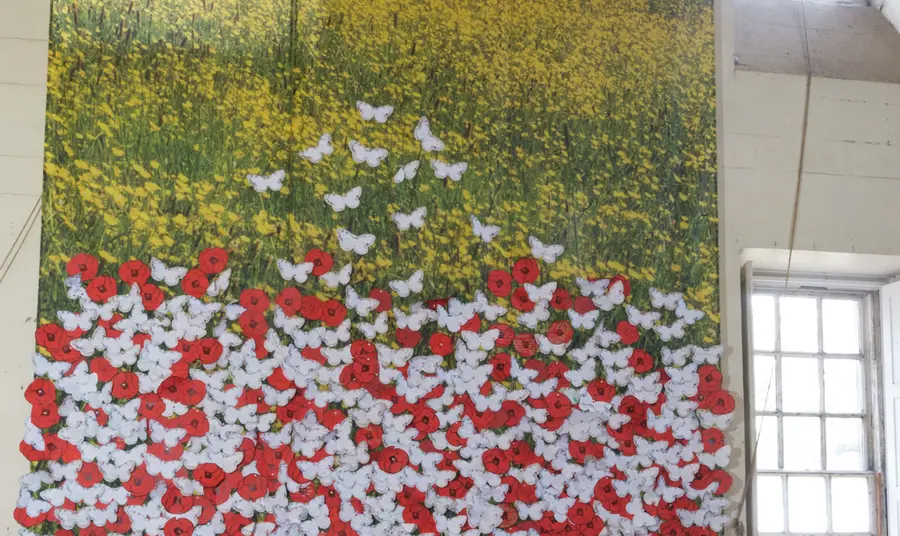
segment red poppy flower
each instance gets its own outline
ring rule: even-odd
[[[264,313],[268,308],[270,304],[270,301],[266,293],[260,289],[246,289],[241,292],[239,301],[241,306],[250,311]]]
[[[395,335],[398,343],[405,348],[413,348],[417,346],[421,340],[422,336],[420,332],[412,330],[408,328],[398,328]]]
[[[183,415],[174,420],[174,426],[186,429],[188,437],[197,437],[202,436],[208,433],[210,426],[209,421],[205,413],[198,408],[192,408]]]
[[[586,296],[579,296],[574,299],[573,305],[573,309],[576,313],[580,314],[584,314],[588,312],[593,311],[596,307],[592,300]]]
[[[392,474],[396,474],[409,464],[409,460],[408,454],[404,451],[395,447],[386,447],[379,453],[378,458],[379,467],[380,467],[382,471]]]
[[[146,264],[139,260],[131,260],[120,265],[118,272],[120,279],[127,284],[130,285],[134,284],[143,285],[147,282],[151,274],[150,269]]]
[[[712,365],[706,364],[699,367],[697,372],[699,377],[698,391],[703,394],[711,393],[721,389],[722,379],[721,371]]]
[[[507,272],[503,270],[492,270],[488,275],[487,282],[488,290],[498,297],[505,297],[509,295],[512,289],[512,276]]]
[[[453,344],[452,340],[448,335],[441,333],[433,333],[429,339],[429,346],[432,352],[443,357],[448,355],[453,352]]]
[[[685,536],[686,534],[685,528],[683,526],[678,520],[673,519],[662,523],[660,527],[658,532],[659,536]]]
[[[556,310],[569,310],[572,306],[572,299],[568,291],[562,288],[557,288],[554,292],[550,302],[551,307]]]
[[[531,301],[525,288],[523,287],[518,287],[512,292],[511,303],[514,308],[520,311],[529,312],[535,308],[536,304]]]
[[[486,451],[482,454],[482,461],[486,470],[495,474],[504,474],[508,472],[510,467],[509,459],[501,449],[497,448],[493,448]]]
[[[527,358],[535,355],[539,347],[533,334],[529,333],[518,333],[513,340],[513,346],[519,355]]]
[[[716,452],[725,445],[725,440],[724,433],[717,428],[701,429],[701,438],[704,448],[704,452],[709,453],[714,453]]]
[[[588,386],[588,392],[593,400],[610,403],[615,395],[615,388],[604,380],[598,379],[591,382]]]
[[[92,279],[97,275],[99,268],[99,261],[94,257],[85,253],[77,253],[67,264],[66,269],[68,276],[80,275],[82,281],[88,281]]]
[[[525,408],[518,402],[511,400],[506,400],[501,404],[501,408],[497,413],[501,415],[504,420],[502,426],[509,426],[507,427],[517,426],[526,413]]]
[[[322,419],[322,424],[330,430],[334,430],[339,424],[345,420],[346,416],[343,410],[337,409],[333,409],[326,412],[325,413]]]
[[[491,377],[494,381],[501,382],[509,378],[511,373],[511,356],[507,353],[498,353],[491,358],[490,363],[492,365],[493,369],[491,373]]]
[[[116,519],[113,523],[107,523],[104,528],[110,532],[119,534],[123,534],[131,532],[131,520],[124,507],[119,506]]]
[[[207,248],[202,251],[199,256],[199,265],[202,272],[208,275],[216,274],[222,272],[226,267],[229,256],[227,251],[221,248]]]
[[[331,255],[319,249],[312,249],[305,254],[304,262],[308,262],[313,264],[312,274],[318,277],[330,271],[334,264]]]
[[[570,342],[573,336],[573,329],[570,322],[567,320],[556,320],[548,327],[547,337],[552,344],[564,344]]]
[[[469,318],[460,328],[459,332],[467,332],[480,333],[481,329],[481,318],[476,314]]]
[[[144,309],[148,311],[154,311],[161,305],[164,299],[164,295],[161,289],[156,284],[146,283],[140,286],[140,293]]]
[[[374,310],[375,313],[380,313],[386,311],[391,310],[392,306],[392,296],[390,292],[380,288],[372,288],[369,294],[369,299],[375,299],[380,303]]]
[[[165,404],[161,397],[154,393],[147,393],[141,395],[140,399],[141,401],[138,409],[138,413],[145,418],[150,419],[157,419],[161,416],[165,409]]]
[[[380,426],[372,424],[363,428],[359,428],[354,435],[354,439],[356,443],[367,443],[369,452],[381,446],[383,441],[383,431]]]
[[[139,387],[139,380],[137,375],[133,372],[119,371],[112,379],[112,396],[121,399],[131,399],[138,394]]]
[[[58,408],[55,403],[33,406],[31,412],[31,420],[34,425],[40,428],[50,428],[59,422],[60,417],[58,412]]]
[[[177,397],[181,403],[190,406],[197,406],[205,398],[206,392],[206,384],[199,380],[190,380],[179,383],[178,388]]]
[[[123,485],[130,494],[137,496],[143,496],[149,494],[154,488],[157,480],[147,472],[146,467],[142,464],[135,468],[128,480],[123,482]]]
[[[205,274],[199,269],[190,269],[181,282],[182,289],[187,295],[198,298],[205,294],[210,284],[209,280]]]
[[[512,344],[515,333],[511,327],[505,324],[499,323],[490,326],[489,330],[497,329],[500,332],[495,344],[497,348],[507,348]]]
[[[423,406],[414,413],[412,422],[410,423],[421,433],[431,433],[437,431],[440,425],[440,423],[436,413],[433,409],[427,406]]]
[[[268,493],[268,486],[266,480],[263,476],[256,474],[251,474],[243,477],[238,486],[238,494],[243,498],[247,500],[256,500],[261,498]]]
[[[629,366],[633,367],[635,372],[643,374],[650,371],[654,367],[653,357],[642,349],[635,349],[632,353],[628,360]]]
[[[345,306],[336,300],[331,299],[324,302],[323,307],[323,320],[325,324],[331,327],[335,327],[342,323],[346,317],[347,313]]]
[[[582,525],[590,522],[594,518],[595,514],[594,510],[592,506],[579,501],[578,501],[570,507],[568,511],[568,520],[577,525]]]
[[[54,402],[56,397],[56,390],[54,384],[49,380],[42,378],[35,378],[25,390],[25,397],[28,402],[33,405],[44,405]]]
[[[378,363],[378,356],[376,346],[369,341],[365,340],[354,340],[350,346],[350,353],[354,360],[357,360]]]
[[[733,478],[724,469],[715,469],[710,473],[709,480],[716,482],[719,484],[716,490],[716,494],[721,495],[725,495],[730,489],[733,483]]]
[[[532,283],[536,281],[540,274],[540,269],[536,260],[530,257],[518,259],[513,266],[512,275],[513,279],[520,284],[528,283]]]
[[[267,383],[276,389],[283,391],[294,387],[294,381],[286,377],[282,368],[277,366],[270,375],[266,379]]]
[[[100,276],[91,280],[86,289],[86,291],[90,299],[95,302],[102,303],[106,302],[109,298],[117,294],[117,283],[111,276]]]
[[[718,390],[704,395],[701,401],[697,406],[703,409],[706,409],[717,415],[722,415],[730,413],[734,411],[735,403],[734,399],[731,394],[723,390]]]
[[[216,486],[225,480],[225,472],[220,467],[213,463],[202,463],[197,466],[193,473],[193,478],[203,486],[206,487],[211,487]]]
[[[638,341],[639,336],[639,332],[637,327],[624,320],[619,322],[616,329],[616,333],[620,336],[621,343],[625,345],[630,345]]]
[[[28,528],[33,527],[42,523],[48,518],[48,512],[46,512],[34,517],[28,515],[25,507],[17,507],[14,511],[14,518],[21,526]]]
[[[549,415],[555,418],[566,418],[572,413],[572,404],[570,399],[562,393],[554,391],[547,395],[544,399],[546,403],[546,408]]]
[[[191,536],[194,530],[194,526],[189,519],[183,518],[170,518],[165,524],[163,528],[164,534],[166,536]]]
[[[512,504],[502,504],[498,506],[503,510],[501,517],[501,522],[499,526],[502,529],[507,530],[515,526],[520,520],[517,509]],[[524,528],[523,527],[521,532],[528,529]]]
[[[56,324],[43,324],[36,331],[36,341],[39,346],[52,351],[68,345],[70,338],[62,327]]]
[[[443,307],[446,309],[448,306],[450,298],[446,297],[447,298],[443,298],[427,300],[425,302],[426,307],[434,311],[437,311],[438,307]]]
[[[221,356],[224,350],[223,346],[217,339],[211,338],[204,338],[197,341],[196,346],[198,355],[200,362],[207,365],[216,363]]]
[[[261,337],[268,331],[268,325],[265,317],[260,313],[253,311],[244,311],[238,319],[238,323],[245,335],[252,338]]]
[[[102,482],[103,476],[97,464],[93,462],[84,462],[77,476],[77,482],[84,487],[91,487]]]
[[[302,294],[297,288],[289,287],[280,292],[276,297],[276,303],[284,312],[288,316],[292,316],[296,314],[300,311],[302,300]]]

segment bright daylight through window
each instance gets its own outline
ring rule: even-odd
[[[872,376],[872,358],[864,327],[868,317],[866,295],[755,292],[752,301],[754,364],[755,433],[758,438],[755,500],[757,516],[756,528],[760,534],[839,533],[873,533],[874,448],[870,420],[871,414],[869,380]]]

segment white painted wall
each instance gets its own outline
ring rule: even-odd
[[[17,476],[28,470],[28,462],[18,453],[18,443],[24,432],[23,423],[30,409],[23,399],[23,391],[33,376],[29,357],[33,349],[36,310],[39,249],[39,226],[36,209],[41,191],[45,95],[49,14],[49,0],[0,0],[0,341],[0,391],[0,458],[3,462],[5,477],[0,488],[0,534],[18,534],[18,529],[11,515],[18,492]]]
[[[900,31],[900,0],[876,0],[871,4],[880,9],[887,19]]]

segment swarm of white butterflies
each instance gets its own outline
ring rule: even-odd
[[[501,503],[509,490],[504,475],[535,487],[536,502],[512,502],[520,520],[567,520],[576,501],[590,506],[612,534],[639,534],[658,531],[663,520],[650,514],[662,502],[671,504],[684,496],[698,507],[675,512],[683,527],[700,526],[721,532],[730,521],[717,481],[699,480],[700,473],[721,470],[729,464],[730,447],[706,448],[702,434],[730,426],[732,416],[699,407],[700,366],[718,365],[723,348],[677,344],[704,314],[689,307],[681,294],[650,289],[650,310],[642,311],[630,304],[621,279],[575,280],[576,291],[595,305],[590,312],[554,312],[550,304],[560,287],[556,281],[522,285],[534,309],[514,313],[479,290],[470,302],[454,298],[432,308],[421,302],[379,311],[381,302],[354,289],[351,263],[318,276],[324,286],[339,292],[349,315],[339,326],[323,326],[275,307],[264,338],[247,339],[233,325],[247,311],[240,304],[215,302],[230,285],[230,271],[217,275],[203,299],[177,295],[146,312],[137,286],[100,304],[91,301],[79,276],[66,280],[67,296],[79,306],[76,312],[59,311],[62,328],[83,333],[70,344],[81,357],[135,372],[139,394],[156,393],[172,375],[181,343],[214,338],[224,350],[215,362],[191,365],[189,377],[205,385],[205,396],[193,407],[167,399],[160,419],[140,417],[138,400],[123,401],[112,397],[113,383],[100,381],[89,362],[57,362],[35,353],[35,371],[63,394],[57,435],[76,446],[82,459],[67,464],[55,461],[23,477],[17,505],[29,519],[54,513],[62,529],[115,523],[121,506],[132,523],[131,533],[159,535],[172,518],[188,519],[200,535],[224,534],[223,513],[233,511],[251,519],[263,512],[274,517],[245,526],[241,534],[318,535],[338,520],[362,534],[391,535],[412,530],[396,497],[408,486],[422,491],[439,535],[506,534]],[[250,501],[233,492],[208,523],[199,524],[200,509],[177,515],[166,510],[161,499],[171,485],[185,495],[203,495],[203,486],[182,474],[206,463],[243,476],[261,473],[255,461],[245,465],[241,447],[246,440],[275,449],[286,447],[300,458],[294,473],[283,459],[266,495]],[[372,341],[379,367],[374,381],[393,389],[404,402],[431,413],[438,426],[423,435],[410,411],[392,412],[392,402],[342,382],[342,373],[356,362],[351,347],[360,340]],[[573,364],[562,376],[544,377],[517,357],[510,359],[508,382],[492,381],[494,355],[514,351],[495,324],[514,314],[520,332],[534,331],[537,355]],[[664,342],[657,367],[638,373],[631,359],[636,349],[623,343],[613,324],[615,316]],[[455,366],[423,346],[399,348],[388,333],[397,329],[451,333]],[[376,426],[383,432],[383,445],[404,451],[410,462],[398,472],[386,472],[377,461],[378,454],[354,436],[354,429]],[[543,463],[512,467],[503,475],[490,471],[483,460],[491,449],[509,450],[518,441],[527,441]],[[657,434],[671,433],[671,442],[635,435],[633,454],[626,454],[615,433],[630,425],[635,402],[646,409],[646,426]],[[502,429],[480,428],[457,400],[465,396],[480,413],[522,408],[521,419]],[[161,481],[141,505],[131,504],[128,488],[112,484],[127,481],[139,466]],[[347,417],[329,428],[311,409],[282,424],[277,412],[299,397],[308,408],[341,409]],[[415,301],[426,287],[422,269],[388,283],[393,295]],[[616,495],[627,503],[627,516],[607,510],[594,492],[598,482],[615,474],[626,476],[612,481]],[[165,423],[196,408],[203,413],[210,429],[199,437]],[[278,259],[278,272],[288,284],[308,282],[315,265]],[[151,280],[175,289],[188,270],[151,260]],[[335,488],[340,504],[327,505],[322,495],[302,504],[288,497],[310,487],[309,481]],[[560,315],[583,337],[556,344],[541,331]],[[561,395],[572,409],[560,426],[549,429],[550,408],[531,401]],[[376,237],[338,230],[340,248],[363,256]],[[550,264],[563,253],[563,247],[530,237],[532,256]],[[24,442],[38,452],[47,450],[47,437],[29,417]],[[97,463],[103,482],[85,487],[77,479],[85,463]],[[460,498],[438,493],[462,475],[473,484]],[[597,451],[580,462],[571,457],[571,442],[593,442]],[[472,215],[473,231],[488,241],[499,232]],[[336,210],[353,209],[353,191],[327,202]],[[176,459],[162,459],[152,444],[185,449]],[[426,212],[405,215],[394,223],[410,230]],[[360,107],[360,113],[379,123],[390,111]],[[243,394],[259,391],[265,403],[239,405]],[[277,369],[291,384],[279,389],[267,381]],[[611,397],[593,398],[597,381],[615,390]],[[434,449],[457,452],[457,459],[448,468]],[[477,331],[466,329],[476,317],[487,322]],[[323,360],[309,359],[305,351],[317,348]],[[116,318],[112,331],[98,323]],[[76,509],[62,508],[70,500]]]

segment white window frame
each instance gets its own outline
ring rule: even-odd
[[[866,278],[835,277],[792,275],[786,287],[784,274],[771,272],[757,273],[746,265],[745,277],[749,276],[753,284],[744,288],[745,310],[744,342],[745,364],[745,418],[749,448],[748,465],[757,442],[756,416],[763,413],[777,418],[784,414],[779,403],[775,412],[757,412],[753,380],[755,358],[752,336],[752,312],[749,301],[755,294],[816,297],[817,301],[819,351],[814,354],[788,351],[787,354],[815,356],[819,363],[820,408],[823,413],[809,413],[821,418],[824,413],[823,356],[842,357],[835,354],[824,354],[822,348],[821,299],[836,298],[860,299],[860,339],[865,406],[863,419],[866,461],[864,471],[838,471],[826,469],[825,461],[824,420],[821,429],[822,469],[813,471],[754,470],[748,500],[748,526],[750,533],[768,536],[796,536],[801,533],[789,533],[787,477],[795,475],[826,476],[826,512],[828,517],[825,535],[849,534],[831,531],[831,477],[850,476],[866,476],[870,481],[870,532],[861,534],[885,536],[888,516],[884,507],[886,488],[882,478],[885,465],[885,451],[882,415],[880,307],[879,292],[883,281]],[[757,522],[755,480],[757,475],[783,475],[784,525],[785,533],[760,533],[756,527]],[[779,461],[783,459],[783,432],[780,417],[778,427],[779,447]],[[768,396],[780,396],[781,381],[775,381],[775,392]],[[776,359],[774,375],[780,380],[780,359]],[[780,313],[776,299],[776,330],[780,329]],[[781,355],[777,346],[775,351],[760,351],[761,355]],[[900,536],[900,532],[888,532],[886,536]],[[898,363],[900,363],[900,348],[898,348]]]

